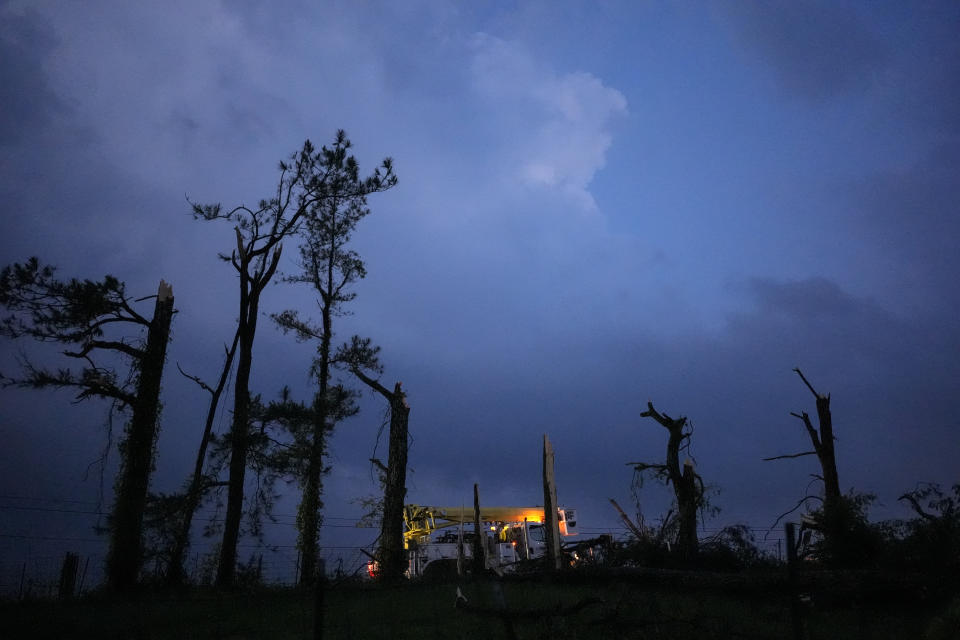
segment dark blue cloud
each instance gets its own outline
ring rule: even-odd
[[[739,2],[728,5],[738,39],[752,52],[756,52],[774,71],[781,87],[790,94],[804,99],[816,101],[827,99],[870,86],[876,74],[882,70],[890,60],[890,53],[882,38],[872,30],[857,7],[849,4],[825,1],[811,2]]]
[[[12,13],[6,6],[0,5],[0,85],[3,89],[0,93],[0,146],[10,145],[22,140],[49,123],[53,117],[67,109],[66,104],[50,86],[43,65],[56,44],[56,38],[50,26],[39,13],[29,9],[21,14]]]

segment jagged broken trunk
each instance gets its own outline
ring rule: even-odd
[[[681,470],[679,453],[682,443],[691,434],[683,431],[687,424],[687,418],[682,416],[676,419],[655,410],[651,402],[647,402],[648,410],[640,414],[644,417],[651,417],[667,430],[669,435],[666,452],[666,458],[663,464],[641,463],[634,463],[637,471],[655,470],[659,474],[664,474],[673,488],[677,505],[679,521],[679,531],[677,541],[679,555],[684,562],[691,562],[698,554],[697,519],[697,512],[703,500],[703,483],[694,470],[692,461],[687,460]]]
[[[678,545],[681,558],[686,561],[692,561],[698,553],[698,540],[696,528],[697,522],[697,511],[700,500],[696,478],[692,463],[689,459],[685,464],[679,483],[675,487],[675,493],[677,498],[679,517]]]
[[[384,581],[398,581],[403,575],[405,569],[403,539],[403,511],[406,492],[405,486],[408,450],[408,425],[410,409],[399,381],[392,392],[387,398],[390,404],[390,425],[389,446],[383,517],[381,525],[381,547],[380,552],[381,576]]]
[[[143,556],[143,520],[150,475],[153,469],[155,446],[158,432],[159,398],[162,374],[165,360],[174,301],[171,287],[161,280],[152,321],[149,326],[146,346],[136,364],[138,371],[137,392],[121,449],[122,466],[116,487],[116,497],[110,523],[110,546],[107,562],[107,578],[109,587],[116,591],[128,591],[136,587]]]

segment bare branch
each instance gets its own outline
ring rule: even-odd
[[[936,522],[940,519],[934,515],[923,510],[921,506],[915,497],[909,493],[903,495],[898,498],[898,501],[905,501],[909,502],[912,508],[918,515],[927,520],[932,522]]]
[[[70,351],[63,351],[63,354],[70,357],[87,359],[88,354],[94,349],[107,349],[121,352],[137,360],[142,359],[145,355],[144,351],[120,341],[105,341],[91,340],[86,343],[81,350],[76,352]]]
[[[815,390],[799,368],[792,369],[798,374],[804,383],[813,394],[817,398],[821,398],[820,394]]]
[[[675,421],[671,417],[666,414],[661,414],[653,407],[652,402],[648,401],[647,406],[648,406],[648,410],[641,413],[641,417],[652,417],[661,425],[668,429],[674,428],[674,422],[685,422],[685,418],[682,417]]]
[[[811,455],[816,455],[816,451],[809,451],[805,452],[794,454],[783,455],[765,458],[761,459],[764,461],[770,461],[782,459],[796,458]]]
[[[806,495],[800,499],[796,505],[787,511],[781,514],[769,528],[768,533],[774,529],[784,517],[794,512],[798,509],[808,500],[814,499],[823,502],[821,497],[813,495]]]
[[[379,381],[368,376],[357,367],[351,367],[351,372],[363,382],[376,391],[385,397],[388,401],[392,401],[394,394],[382,385]]]
[[[628,466],[632,466],[638,471],[644,471],[650,469],[655,469],[659,471],[667,471],[669,467],[665,464],[652,463],[636,462],[630,462],[625,464]]]
[[[809,415],[805,412],[798,414],[792,411],[790,415],[802,420],[818,456],[821,450],[822,444],[819,437],[810,420]]]
[[[192,375],[185,372],[177,361],[176,365],[179,372],[185,377],[193,381],[197,384],[203,389],[212,394],[214,394],[214,390],[206,383],[197,376]]]
[[[613,498],[609,498],[610,503],[612,504],[622,520],[636,537],[638,541],[644,538],[643,534],[629,518],[625,513],[617,502]]]

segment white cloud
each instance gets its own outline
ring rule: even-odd
[[[593,177],[605,164],[606,153],[612,143],[611,125],[614,119],[627,113],[627,101],[621,92],[605,85],[600,79],[585,71],[559,74],[539,64],[532,55],[520,46],[486,34],[478,34],[473,39],[472,79],[475,90],[504,123],[502,151],[510,161],[508,179],[512,176],[528,187],[554,189],[571,198],[586,210],[596,210],[596,204],[588,189]]]

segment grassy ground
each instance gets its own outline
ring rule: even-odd
[[[560,584],[533,580],[505,582],[498,588],[492,583],[411,584],[390,588],[342,584],[325,591],[325,639],[412,639],[453,638],[493,640],[510,637],[505,620],[495,613],[506,603],[516,639],[671,638],[792,638],[788,600],[778,589],[757,590],[705,588],[661,584],[655,587],[638,580],[606,579]],[[83,638],[159,640],[188,638],[241,639],[301,639],[313,637],[313,594],[292,590],[263,590],[227,595],[202,591],[178,596],[160,595],[143,596],[138,602],[89,598],[71,602],[6,603],[0,606],[0,638]],[[846,601],[807,607],[804,620],[811,639],[826,638],[922,638],[944,604]],[[455,608],[457,586],[467,599],[465,607]]]

